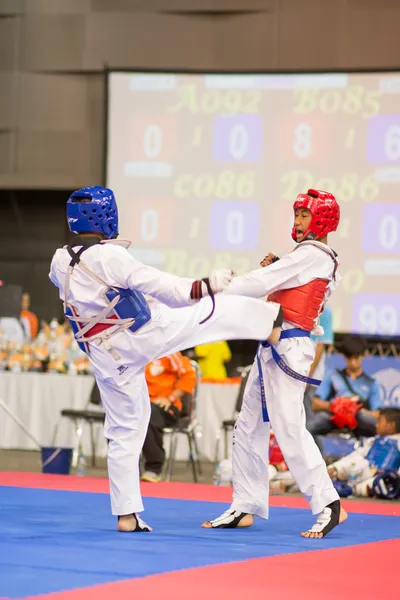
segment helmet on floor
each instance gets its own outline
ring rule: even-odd
[[[346,483],[342,481],[335,481],[334,480],[333,485],[337,492],[340,497],[348,497],[352,495],[352,488]]]
[[[72,193],[67,202],[67,218],[70,231],[74,233],[84,233],[89,232],[103,234],[105,239],[112,239],[118,237],[118,210],[116,201],[113,190],[99,186],[92,186],[80,189]]]
[[[304,233],[304,240],[317,240],[320,238],[325,237],[328,233],[336,231],[340,220],[340,208],[333,194],[324,191],[309,189],[307,194],[299,194],[293,206],[294,211],[301,209],[307,209],[312,213],[312,218],[309,226]],[[292,237],[296,242],[296,230],[293,226],[292,233]]]
[[[373,495],[379,498],[386,499],[395,499],[400,497],[400,478],[398,474],[394,469],[390,471],[385,471],[374,478],[372,489]]]

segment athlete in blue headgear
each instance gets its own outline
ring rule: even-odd
[[[154,359],[201,344],[230,339],[269,339],[275,341],[279,338],[281,311],[279,304],[242,296],[220,295],[214,301],[214,295],[222,291],[233,278],[231,270],[218,270],[208,278],[196,281],[167,274],[134,259],[127,251],[128,242],[117,242],[118,230],[118,209],[112,190],[96,186],[84,188],[73,193],[67,201],[67,217],[70,230],[76,234],[68,246],[57,250],[51,264],[50,279],[57,286],[77,341],[90,358],[105,411],[105,436],[108,440],[108,470],[110,482],[112,513],[118,516],[118,530],[123,531],[150,531],[149,527],[136,515],[144,510],[139,485],[139,460],[149,421],[150,403],[145,378],[145,366]]]

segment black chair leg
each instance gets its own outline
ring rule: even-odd
[[[199,483],[198,482],[196,467],[196,462],[194,457],[193,448],[193,440],[192,435],[193,434],[189,433],[187,435],[189,447],[190,455],[189,453],[189,458],[192,466],[193,478],[195,483]]]
[[[195,459],[197,462],[197,467],[199,475],[201,475],[203,474],[201,464],[200,455],[198,447],[196,434],[194,430],[193,432],[193,444],[195,452]]]

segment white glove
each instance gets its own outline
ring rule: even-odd
[[[223,269],[212,272],[209,278],[210,286],[214,293],[219,293],[226,289],[233,279],[234,275],[233,271],[229,269]]]

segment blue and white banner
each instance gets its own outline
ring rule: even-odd
[[[378,357],[374,356],[363,359],[363,370],[369,375],[374,377],[378,382],[380,387],[383,406],[395,406],[400,408],[400,359],[393,357]],[[341,369],[345,368],[345,359],[340,355],[331,355],[327,360],[326,367],[328,371],[335,369]]]

